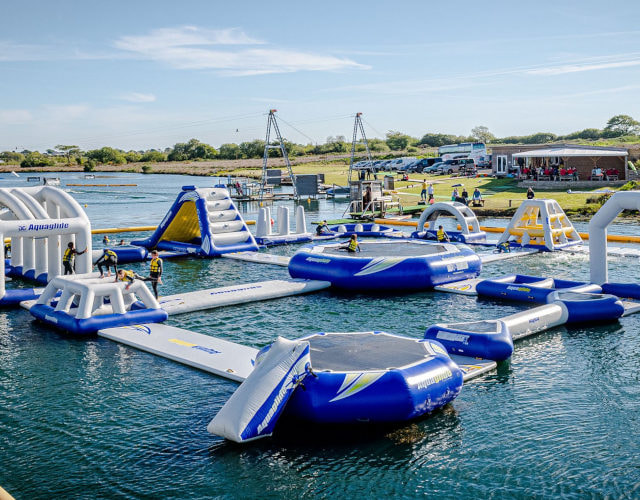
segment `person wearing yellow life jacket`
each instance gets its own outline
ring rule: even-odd
[[[353,253],[362,251],[358,243],[356,234],[352,234],[350,239],[347,245],[340,247],[342,249],[346,249],[348,253]]]
[[[74,274],[75,270],[75,256],[83,254],[87,251],[87,247],[82,251],[78,252],[74,247],[74,243],[69,241],[68,246],[63,255],[62,261],[64,269],[64,275],[70,274]]]
[[[152,258],[150,262],[150,274],[148,278],[145,278],[145,281],[151,281],[154,294],[156,299],[158,299],[158,284],[162,284],[161,276],[163,271],[163,263],[162,259],[158,255],[158,251],[154,249],[151,253]]]
[[[115,282],[121,281],[128,282],[125,288],[127,291],[136,278],[137,279],[144,280],[144,278],[138,275],[133,271],[121,269],[116,272],[116,277]]]
[[[118,258],[116,253],[113,251],[105,248],[102,255],[94,264],[94,266],[97,265],[100,273],[100,278],[104,277],[103,267],[106,267],[108,277],[112,276],[111,275],[110,268],[112,265],[116,274],[117,274],[117,262]]]
[[[444,230],[442,225],[440,225],[437,231],[437,241],[440,242],[450,242],[449,236],[448,235]]]

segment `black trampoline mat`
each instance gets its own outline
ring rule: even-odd
[[[323,253],[354,257],[407,257],[431,255],[448,252],[442,244],[435,244],[413,243],[405,241],[399,242],[364,242],[360,241],[359,244],[361,251],[359,252],[351,253],[337,246],[327,246],[323,248]],[[349,242],[345,242],[342,246],[346,247]]]
[[[305,340],[310,342],[312,369],[316,371],[366,371],[385,370],[389,368],[397,368],[416,363],[430,356],[423,344],[411,339],[392,336],[387,334],[359,333],[350,333],[346,334],[335,334],[315,335]]]

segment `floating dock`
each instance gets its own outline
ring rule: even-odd
[[[240,382],[247,378],[253,370],[257,349],[187,330],[162,324],[154,323],[104,329],[98,331],[98,335],[159,356],[229,379]]]
[[[330,287],[330,282],[325,281],[298,279],[286,279],[284,280],[274,280],[189,292],[162,297],[159,301],[160,306],[170,315],[174,315],[197,311],[272,299],[314,292]]]
[[[234,252],[221,255],[221,257],[237,260],[256,263],[276,265],[284,267],[288,266],[291,257],[283,256],[251,251],[245,251],[243,252]]]

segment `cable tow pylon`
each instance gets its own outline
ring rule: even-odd
[[[372,164],[372,160],[371,155],[363,125],[361,115],[362,117],[362,112],[358,112],[355,116],[353,132],[352,145],[349,169],[348,180],[350,184],[352,177],[352,173],[354,161],[358,130],[360,130],[363,142],[365,146],[366,150],[368,163],[368,167],[371,168]]]
[[[262,206],[264,192],[267,182],[267,166],[269,153],[269,149],[280,149],[282,154],[290,177],[292,181],[294,200],[298,201],[299,197],[297,191],[295,174],[294,176],[287,152],[278,125],[275,114],[278,111],[272,108],[269,112],[263,160],[261,185],[259,202]],[[278,144],[270,145],[271,126],[274,128]]]

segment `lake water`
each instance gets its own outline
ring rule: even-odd
[[[17,498],[341,498],[428,497],[457,498],[638,498],[640,492],[640,314],[612,324],[556,328],[518,343],[511,361],[501,363],[497,371],[467,384],[453,404],[421,420],[393,428],[356,430],[318,429],[289,422],[271,439],[240,447],[206,433],[206,425],[236,388],[237,384],[101,338],[73,338],[36,324],[25,310],[4,310],[0,312],[0,484]],[[169,319],[170,324],[257,347],[266,346],[279,335],[293,339],[313,332],[382,330],[418,338],[431,323],[496,318],[521,310],[526,306],[432,292],[384,297],[325,292],[184,315]],[[183,185],[212,186],[213,178],[124,174],[85,180],[83,174],[57,174],[63,183],[138,183],[134,188],[66,188],[86,209],[94,228],[158,224]],[[285,268],[227,260],[183,260],[165,261],[163,294],[288,276]],[[487,265],[483,271],[485,278],[514,272],[587,281],[589,260],[584,256],[561,253],[538,255]],[[340,217],[347,203],[321,200],[304,204],[309,220]],[[610,258],[611,281],[638,281],[639,259]],[[620,224],[609,232],[639,234],[637,225]],[[3,176],[0,186],[27,185],[26,180]],[[248,220],[256,218],[256,204],[242,207]],[[273,252],[291,254],[297,247],[274,247]],[[129,232],[114,237],[133,238]]]

